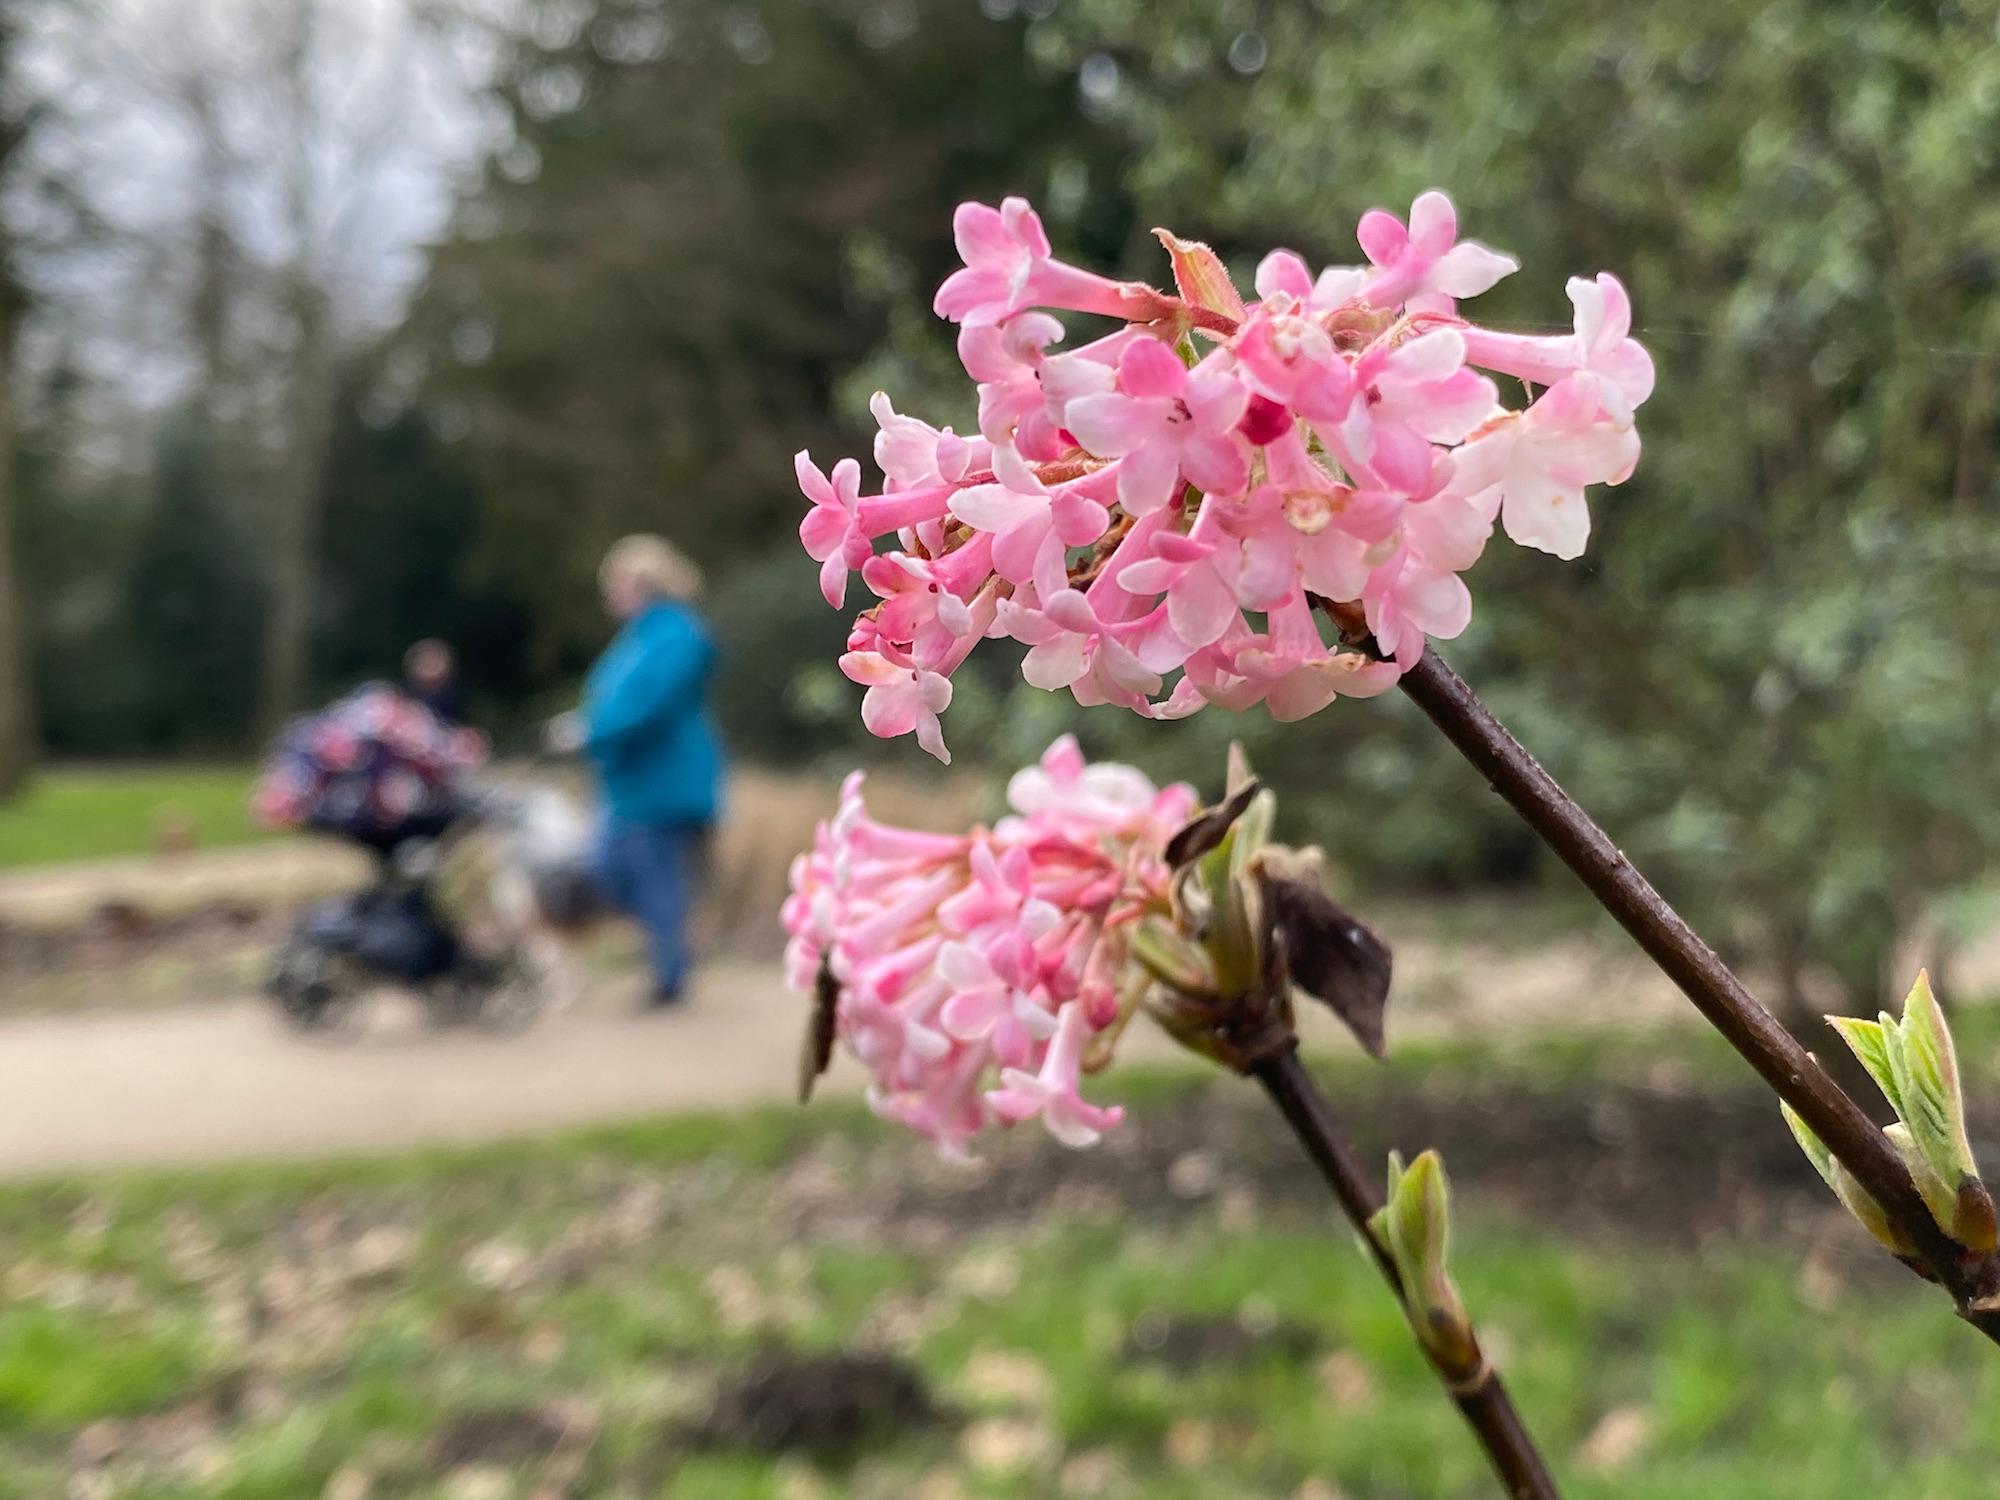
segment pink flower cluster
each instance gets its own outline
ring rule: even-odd
[[[1126,960],[1128,932],[1143,912],[1165,909],[1169,873],[1162,856],[1167,841],[1196,811],[1195,793],[1181,784],[1161,790],[1129,766],[1086,763],[1073,738],[1064,737],[1008,785],[1012,815],[961,836],[915,831],[875,821],[863,803],[859,772],[844,784],[836,816],[818,828],[813,849],[795,859],[785,911],[788,981],[802,993],[815,994],[823,971],[837,987],[836,1035],[871,1074],[870,1102],[878,1114],[904,1122],[956,1157],[980,1129],[1039,1117],[1054,1137],[1072,1146],[1090,1145],[1121,1113],[1083,1100],[1079,1080],[1135,998]]]
[[[800,535],[836,608],[856,570],[875,601],[856,621],[840,666],[865,688],[863,721],[878,736],[909,734],[947,760],[938,717],[952,699],[951,675],[982,637],[1007,636],[1025,645],[1028,682],[1169,719],[1211,703],[1295,720],[1345,696],[1377,695],[1420,657],[1426,637],[1453,638],[1467,625],[1472,601],[1459,575],[1478,558],[1497,519],[1514,541],[1573,559],[1588,539],[1587,486],[1623,482],[1639,459],[1634,410],[1653,388],[1651,358],[1630,336],[1630,301],[1614,276],[1570,280],[1573,332],[1542,337],[1478,329],[1455,306],[1516,269],[1514,259],[1459,237],[1451,201],[1434,191],[1415,200],[1408,222],[1376,209],[1358,225],[1366,265],[1319,272],[1288,250],[1264,258],[1247,304],[1211,250],[1165,235],[1180,295],[1102,277],[1058,261],[1026,201],[960,205],[953,224],[963,264],[938,290],[935,311],[960,325],[959,356],[977,388],[978,433],[936,428],[874,397],[882,492],[865,496],[854,459],[823,472],[801,451],[796,474],[810,505]],[[1314,609],[1316,601],[1360,602],[1384,661],[1328,644]],[[1053,308],[1120,319],[1118,330],[1065,353]],[[1484,371],[1513,377],[1529,399],[1510,409]]]

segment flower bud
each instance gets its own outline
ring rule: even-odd
[[[1294,987],[1326,1003],[1374,1056],[1384,1055],[1383,1019],[1391,968],[1389,951],[1376,935],[1325,895],[1321,852],[1270,843],[1277,801],[1251,774],[1238,746],[1231,749],[1228,796],[1199,814],[1168,840],[1165,857],[1173,870],[1173,943],[1159,930],[1134,955],[1172,994],[1152,1006],[1177,1037],[1202,1036],[1207,1053],[1233,1030],[1263,1036],[1273,1023],[1290,1030],[1290,995]]]
[[[1407,1315],[1420,1342],[1444,1372],[1456,1382],[1476,1380],[1484,1364],[1461,1297],[1449,1274],[1449,1189],[1440,1155],[1428,1149],[1406,1168],[1397,1152],[1389,1155],[1387,1204],[1370,1221],[1369,1230],[1396,1265]]]
[[[1242,320],[1247,310],[1218,255],[1206,244],[1182,239],[1165,229],[1157,227],[1153,232],[1169,254],[1177,292],[1190,306],[1234,320]]]

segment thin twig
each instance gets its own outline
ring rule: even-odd
[[[1383,1206],[1383,1194],[1375,1179],[1363,1171],[1325,1098],[1298,1057],[1295,1041],[1269,1050],[1249,1065],[1249,1070],[1264,1087],[1333,1192],[1342,1209],[1367,1244],[1380,1271],[1400,1300],[1405,1296],[1401,1276],[1387,1249],[1369,1229],[1369,1221]],[[1426,1350],[1426,1356],[1485,1451],[1510,1500],[1560,1500],[1558,1489],[1497,1373],[1483,1360],[1469,1376],[1443,1368]]]
[[[1924,1268],[1950,1291],[1962,1317],[2000,1344],[2000,1257],[1969,1252],[1948,1237],[1927,1210],[1893,1144],[1746,987],[1563,789],[1515,739],[1434,650],[1399,679],[1403,690],[1583,883],[1708,1020],[1816,1133],[1918,1251]],[[1351,634],[1355,622],[1338,609],[1334,616]]]

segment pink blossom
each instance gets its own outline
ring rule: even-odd
[[[1089,452],[1119,458],[1118,500],[1135,517],[1155,511],[1170,502],[1182,477],[1201,490],[1228,494],[1240,491],[1248,475],[1246,446],[1235,431],[1247,408],[1250,392],[1230,367],[1206,361],[1191,372],[1171,350],[1154,340],[1133,341],[1121,356],[1117,367],[1118,391],[1073,398],[1064,410],[1064,424]]]
[[[1434,464],[1434,444],[1457,443],[1497,409],[1497,393],[1491,381],[1465,367],[1465,341],[1456,329],[1440,328],[1394,346],[1378,341],[1357,359],[1352,375],[1358,391],[1336,433],[1343,459],[1389,489],[1418,493],[1426,489]]]
[[[1248,317],[1233,343],[1245,383],[1259,395],[1294,411],[1307,421],[1338,421],[1347,411],[1354,392],[1355,375],[1348,361],[1338,352],[1323,323],[1291,296],[1281,293],[1265,299]]]
[[[965,266],[940,289],[936,309],[960,322],[960,359],[976,384],[981,433],[965,438],[874,401],[883,492],[865,496],[851,461],[824,475],[800,455],[799,480],[812,506],[800,532],[834,602],[856,568],[876,599],[855,622],[842,668],[865,687],[863,720],[879,734],[913,733],[939,757],[952,674],[981,638],[1006,635],[1026,647],[1022,670],[1029,683],[1158,718],[1259,704],[1286,718],[1380,690],[1421,656],[1426,639],[1456,636],[1472,612],[1466,581],[1498,521],[1512,541],[1573,558],[1589,535],[1588,487],[1623,482],[1640,454],[1634,411],[1652,391],[1651,357],[1632,339],[1630,299],[1612,275],[1569,281],[1574,331],[1556,338],[1482,330],[1455,306],[1514,269],[1513,259],[1459,237],[1451,201],[1432,191],[1413,203],[1408,223],[1373,210],[1357,229],[1368,265],[1313,272],[1297,254],[1274,250],[1256,270],[1257,303],[1244,305],[1212,250],[1163,232],[1180,296],[1096,276],[1055,260],[1039,221],[1023,201],[961,206],[953,225]],[[1326,644],[1314,613],[1327,602],[1359,605],[1386,659]],[[1047,307],[1112,315],[1122,327],[1071,351]],[[966,1108],[962,1089],[909,1105],[940,1119]]]
[[[1294,433],[1267,449],[1267,480],[1239,506],[1223,505],[1216,512],[1222,523],[1243,538],[1242,565],[1236,582],[1243,608],[1266,611],[1300,589],[1337,601],[1357,597],[1370,572],[1369,548],[1392,534],[1406,506],[1403,497],[1387,491],[1356,491],[1335,481],[1310,455]]]
[[[1036,583],[1042,590],[1053,591],[1065,586],[1064,563],[1068,548],[1086,546],[1101,537],[1109,523],[1109,512],[1102,500],[1109,497],[1116,474],[1101,469],[1078,480],[1050,488],[1031,475],[1014,477],[1013,485],[996,481],[960,489],[951,499],[951,512],[960,520],[994,537],[993,568],[1000,577],[1014,584]]]
[[[1122,1108],[1091,1106],[1080,1095],[1080,1062],[1088,1024],[1081,1004],[1073,1001],[1063,1007],[1039,1069],[1032,1073],[1014,1066],[1002,1071],[1002,1087],[987,1096],[999,1118],[1011,1124],[1039,1115],[1052,1136],[1062,1143],[1075,1149],[1095,1144],[1104,1130],[1114,1127],[1124,1118]]]
[[[1552,384],[1526,411],[1509,413],[1475,435],[1455,454],[1453,488],[1492,515],[1496,510],[1510,539],[1567,560],[1581,555],[1589,536],[1590,516],[1584,492],[1592,484],[1621,485],[1636,467],[1641,445],[1622,392],[1597,376],[1581,372]]]
[[[874,443],[875,460],[888,479],[901,486],[924,486],[961,481],[971,469],[991,464],[990,448],[985,442],[958,437],[951,428],[937,429],[914,417],[896,413],[887,392],[876,391],[868,404],[880,427]]]
[[[1339,696],[1370,697],[1386,691],[1401,674],[1396,664],[1374,661],[1358,653],[1329,647],[1322,638],[1303,591],[1293,593],[1267,612],[1267,630],[1255,633],[1242,623],[1216,646],[1190,660],[1189,670],[1215,702],[1240,710],[1262,702],[1275,719],[1285,723],[1319,712]]]
[[[1471,616],[1471,595],[1457,573],[1436,563],[1406,541],[1371,571],[1362,596],[1367,622],[1378,646],[1405,666],[1413,665],[1421,654],[1425,636],[1451,640],[1463,631]]]
[[[1081,1095],[1085,1046],[1120,1019],[1128,967],[1127,935],[1141,914],[1168,906],[1165,841],[1193,812],[1195,797],[1187,787],[1157,788],[1131,768],[1088,764],[1067,737],[1010,785],[1012,812],[992,829],[947,836],[883,825],[867,814],[858,774],[843,786],[838,813],[816,831],[811,849],[794,861],[785,909],[787,982],[802,993],[815,994],[823,973],[835,983],[835,1034],[870,1076],[870,1105],[932,1139],[946,1155],[962,1155],[978,1132],[1037,1118],[1065,1144],[1086,1145],[1119,1120],[1118,1111],[1090,1104]]]
[[[1010,965],[1012,976],[1003,978],[988,955],[969,943],[947,942],[940,948],[936,962],[938,974],[953,991],[938,1013],[945,1033],[958,1042],[987,1043],[999,1064],[1016,1068],[1032,1058],[1037,1042],[1046,1042],[1056,1031],[1056,1022],[1032,991],[1032,966]],[[1031,987],[1026,991],[1019,987],[1025,974]]]
[[[892,738],[914,732],[920,746],[946,765],[951,762],[939,718],[954,696],[949,676],[966,659],[993,619],[998,596],[988,587],[958,613],[954,594],[923,581],[924,566],[918,560],[884,557],[873,570],[886,589],[909,579],[909,588],[895,587],[892,597],[864,629],[858,629],[838,663],[844,675],[867,688],[862,701],[863,724],[877,737]],[[885,607],[901,596],[929,602],[929,614],[914,606],[907,620]],[[909,635],[900,639],[891,631],[906,623]]]
[[[975,841],[968,856],[971,882],[939,905],[939,914],[951,931],[979,935],[998,924],[1018,927],[1031,938],[1041,938],[1059,922],[1059,911],[1035,892],[1033,861],[1025,849],[1011,846],[1000,849]]]
[[[1159,792],[1144,774],[1129,766],[1108,762],[1088,763],[1073,736],[1064,736],[1053,744],[1036,765],[1016,771],[1007,786],[1007,802],[1023,819],[1052,819],[1069,828],[1079,825],[1108,830],[1148,827],[1162,842],[1194,813],[1191,790],[1179,785]]]
[[[852,680],[867,687],[862,703],[862,719],[869,732],[879,737],[892,738],[914,732],[921,747],[947,765],[951,756],[943,741],[939,715],[949,706],[954,692],[948,677],[941,673],[895,662],[880,654],[850,651],[840,658],[841,671]]]
[[[1655,373],[1650,355],[1630,337],[1631,305],[1623,285],[1609,273],[1601,273],[1593,280],[1570,278],[1565,289],[1574,307],[1574,333],[1566,336],[1534,336],[1496,332],[1466,325],[1463,332],[1468,359],[1474,364],[1548,387],[1570,374],[1585,371],[1598,375],[1634,409],[1651,395]]]
[[[1411,311],[1451,312],[1454,299],[1480,295],[1518,267],[1518,260],[1472,241],[1457,243],[1456,211],[1450,199],[1439,191],[1422,193],[1412,204],[1408,226],[1386,210],[1372,210],[1361,219],[1357,234],[1365,254],[1377,270],[1363,285],[1360,294],[1377,307],[1407,306]]]
[[[1059,425],[1069,403],[1082,396],[1100,394],[1115,390],[1118,364],[1126,349],[1136,342],[1157,342],[1151,335],[1136,328],[1128,328],[1070,352],[1049,354],[1040,367],[1040,378],[1050,420]]]
[[[1055,260],[1039,217],[1023,198],[1009,197],[996,209],[977,203],[961,204],[953,216],[954,241],[965,267],[948,277],[937,293],[933,308],[939,316],[961,323],[994,323],[1033,307],[1050,306],[1124,318],[1135,310],[1130,287]]]
[[[1277,298],[1287,298],[1311,312],[1322,314],[1332,311],[1360,295],[1369,278],[1369,273],[1359,268],[1329,267],[1314,279],[1304,259],[1289,250],[1274,250],[1259,264],[1254,283],[1259,296],[1267,302]]]
[[[1023,676],[1031,685],[1048,689],[1068,687],[1082,704],[1116,702],[1136,707],[1161,688],[1161,674],[1148,668],[1127,640],[1134,633],[1126,623],[1100,618],[1091,600],[1079,591],[1067,589],[1053,595],[1038,612],[1007,601],[1001,605],[1000,617],[1013,638],[1031,647],[1023,661]]]
[[[1493,519],[1476,504],[1448,491],[1404,507],[1401,512],[1401,531],[1405,544],[1431,564],[1461,574],[1479,560],[1492,530]]]
[[[1028,311],[1001,324],[965,324],[958,335],[958,351],[965,370],[978,385],[979,429],[991,444],[1012,447],[1031,460],[1046,461],[1059,457],[1058,429],[1048,410],[1041,375],[1047,349],[1062,337],[1062,325],[1049,315]]]
[[[1166,595],[1168,629],[1191,651],[1218,640],[1238,616],[1238,589],[1242,568],[1243,543],[1221,524],[1220,509],[1229,502],[1207,498],[1190,532],[1159,531],[1153,534],[1144,556],[1130,545],[1120,549],[1117,587],[1135,596]]]
[[[903,645],[915,659],[935,663],[948,656],[954,645],[973,630],[971,605],[954,591],[949,582],[949,570],[930,560],[897,551],[873,556],[863,567],[863,579],[882,602],[874,613],[873,635]]]
[[[822,563],[820,577],[821,593],[837,609],[844,602],[847,573],[861,566],[872,553],[869,537],[860,528],[855,514],[860,480],[860,467],[853,459],[842,459],[835,465],[831,478],[812,463],[806,450],[799,451],[794,460],[798,483],[812,507],[800,525],[800,535],[809,556]]]

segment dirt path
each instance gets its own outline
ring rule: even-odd
[[[799,1009],[770,966],[736,963],[714,967],[687,1008],[669,1015],[637,1015],[624,984],[603,983],[591,1000],[518,1036],[431,1032],[420,1025],[411,1002],[389,994],[373,998],[360,1036],[348,1041],[305,1040],[281,1030],[261,1001],[248,999],[139,1012],[104,1011],[0,1021],[0,1175],[19,1176],[67,1168],[271,1156],[321,1155],[425,1143],[470,1141],[541,1128],[690,1108],[725,1106],[784,1098],[794,1077]]]
[[[248,997],[136,1010],[108,1008],[0,1020],[0,1178],[70,1169],[269,1157],[305,1157],[487,1139],[548,1128],[676,1111],[782,1102],[793,1095],[802,1010],[771,962],[727,960],[709,966],[686,1008],[663,1016],[638,1013],[633,979],[599,975],[587,1000],[515,1036],[428,1031],[407,998],[385,993],[371,998],[358,1036],[346,1041],[304,1039],[283,1031],[261,1001]],[[1417,944],[1401,952],[1397,1036],[1522,1025],[1555,1012],[1582,985],[1632,1015],[1660,1014],[1672,1001],[1638,970],[1605,971],[1599,958],[1553,951],[1505,965]],[[1127,1053],[1168,1058],[1173,1048],[1151,1028],[1140,1027],[1128,1039]],[[859,1070],[841,1058],[825,1087],[836,1092],[858,1092]]]
[[[248,969],[183,974],[160,1002],[132,1009],[141,978],[174,979],[137,968],[82,969],[69,980],[87,992],[51,1014],[0,1015],[0,1179],[73,1169],[392,1150],[416,1144],[478,1141],[550,1128],[691,1109],[731,1108],[791,1098],[802,1012],[770,960],[734,958],[709,965],[688,1008],[668,1015],[639,1015],[633,977],[598,972],[588,1001],[517,1036],[429,1032],[404,997],[376,996],[359,1037],[346,1043],[305,1040],[281,1030],[261,1001],[241,992]],[[1441,926],[1437,908],[1387,908],[1381,925],[1397,954],[1391,1041],[1416,1037],[1688,1016],[1684,1005],[1617,935],[1500,941]],[[243,893],[294,895],[347,883],[353,872],[308,846],[201,855],[164,894],[195,904]],[[43,917],[88,910],[120,890],[145,891],[155,909],[163,905],[158,863],[137,861],[0,881],[0,919],[29,920],[20,902],[32,892]],[[1133,1031],[1133,1050],[1166,1057],[1170,1046],[1144,1026]],[[1977,964],[1981,983],[2000,986],[2000,941]],[[841,1060],[827,1087],[857,1092],[859,1070]]]

